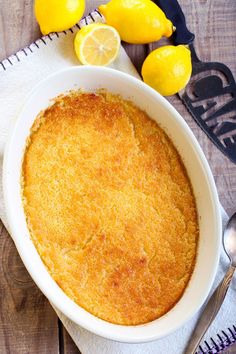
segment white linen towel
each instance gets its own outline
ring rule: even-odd
[[[69,66],[78,65],[78,61],[75,56],[73,49],[73,38],[78,27],[93,21],[102,21],[101,15],[94,10],[91,15],[82,20],[79,24],[72,29],[64,32],[45,36],[0,63],[0,174],[2,167],[2,162],[4,147],[7,137],[15,123],[19,111],[23,103],[31,90],[41,79],[58,70]],[[181,354],[191,334],[199,314],[197,314],[183,327],[167,337],[154,342],[141,344],[127,344],[115,342],[102,338],[87,331],[73,323],[60,312],[55,309],[60,319],[78,347],[83,354],[137,354],[141,353],[170,354]],[[211,337],[220,345],[221,339],[215,334],[219,333],[223,341],[227,341],[227,335],[230,337],[234,330],[233,325],[236,324],[236,282],[234,281],[217,318],[212,325],[205,338],[208,341],[202,347],[206,349],[213,344]],[[139,77],[129,58],[122,47],[120,53],[117,59],[111,66],[116,69],[127,72],[134,76]],[[223,276],[227,268],[228,261],[222,249],[222,253],[216,280],[215,278],[214,289]],[[0,217],[7,228],[7,221],[4,211],[2,195],[2,186],[0,180]],[[222,208],[222,214],[224,222],[227,220],[227,216]],[[227,330],[228,326],[232,329]]]

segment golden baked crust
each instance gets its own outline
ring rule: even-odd
[[[28,225],[32,239],[43,261],[54,279],[70,298],[94,315],[110,322],[125,325],[135,325],[145,323],[161,316],[171,309],[183,294],[192,272],[195,260],[198,236],[198,225],[195,201],[186,171],[174,146],[163,130],[142,111],[129,102],[105,92],[97,94],[74,92],[66,96],[59,97],[52,106],[40,115],[33,126],[24,157],[22,173],[22,184],[24,207]]]

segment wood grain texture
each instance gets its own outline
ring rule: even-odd
[[[54,311],[47,300],[33,282],[25,268],[17,252],[13,242],[2,225],[0,227],[0,252],[1,256],[0,267],[0,354],[16,354],[50,354],[59,353],[58,329],[57,325],[58,321]]]
[[[35,20],[33,13],[33,0],[13,0],[9,1],[5,0],[0,0],[0,60],[1,60],[14,53],[20,49],[26,46],[36,39],[40,37],[40,33],[38,25]]]
[[[0,300],[0,353],[24,354],[28,353],[32,354],[41,353],[55,354],[60,352],[66,354],[74,354],[79,352],[67,333],[58,323],[56,316],[48,302],[33,283],[23,265],[11,240],[3,226],[0,226]],[[195,47],[200,59],[206,61],[218,61],[223,62],[230,67],[235,78],[236,76],[236,0],[179,0],[185,14],[189,29],[196,34]],[[15,52],[19,49],[27,45],[40,36],[38,26],[33,15],[33,0],[0,0],[0,60]],[[193,131],[203,149],[211,167],[215,178],[221,202],[229,214],[234,213],[236,206],[236,166],[227,159],[209,140],[193,120],[179,99],[174,95],[168,99],[182,115]],[[125,48],[139,71],[148,50],[148,46],[137,46],[125,44]],[[88,0],[86,12],[88,12],[100,3],[107,1]],[[169,41],[163,40],[152,47],[163,45]],[[58,336],[59,331],[61,335],[60,342]]]

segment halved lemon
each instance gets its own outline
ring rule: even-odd
[[[82,64],[89,65],[96,65],[103,66],[108,65],[115,60],[118,54],[120,46],[120,37],[116,29],[111,26],[104,24],[98,23],[94,23],[83,27],[77,33],[75,37],[74,44],[75,51],[78,58]]]

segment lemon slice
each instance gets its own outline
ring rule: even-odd
[[[108,65],[115,60],[118,54],[120,46],[120,37],[116,29],[108,25],[98,23],[94,23],[83,27],[78,32],[75,37],[74,46],[76,54],[81,63],[87,65],[96,65],[103,66]]]

